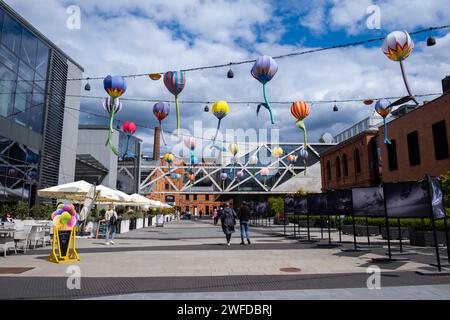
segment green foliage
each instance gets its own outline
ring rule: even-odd
[[[11,215],[15,218],[23,220],[24,219],[29,219],[30,217],[30,209],[28,204],[24,202],[20,201],[14,206],[12,213],[11,211]]]
[[[449,208],[450,210],[450,172],[449,170],[446,174],[441,176],[442,191],[443,191],[445,207],[447,208],[447,213]]]
[[[274,212],[277,214],[283,213],[284,211],[284,198],[282,197],[269,197],[268,200],[269,208]]]
[[[300,189],[294,194],[297,195],[302,196],[306,196],[308,193],[304,191],[301,189]]]
[[[49,206],[40,204],[35,204],[31,209],[31,217],[36,220],[49,220],[51,217],[51,215],[54,210],[53,206]]]

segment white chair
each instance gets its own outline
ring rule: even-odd
[[[10,249],[14,249],[14,250],[17,255],[17,252],[14,241],[14,237],[10,236],[6,237],[1,237],[0,240],[0,247],[3,247],[4,255],[6,258],[7,251]]]
[[[30,232],[31,230],[31,226],[24,226],[23,230],[16,231],[14,235],[14,238],[16,249],[20,249],[23,250],[24,253],[26,253],[28,245]]]
[[[32,226],[31,229],[29,236],[29,242],[30,248],[32,243],[33,243],[33,249],[35,249],[37,244],[39,241],[43,243],[44,248],[45,247],[45,243],[44,239],[45,235],[45,231],[42,230],[41,231],[39,226]]]
[[[50,246],[52,242],[53,228],[53,227],[48,226],[50,227],[45,227],[44,232],[44,247],[45,247],[47,243],[47,241]]]

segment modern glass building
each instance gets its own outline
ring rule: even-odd
[[[117,178],[116,188],[119,190],[129,194],[138,193],[139,191],[139,184],[141,157],[141,148],[142,140],[134,136],[131,136],[128,142],[126,134],[119,130],[119,152]]]
[[[84,69],[75,62],[6,4],[0,0],[0,202],[14,202],[20,200],[34,204],[36,200],[36,189],[73,181],[75,170],[76,140],[79,115],[80,97],[66,97],[67,94],[80,95],[81,81],[65,81],[69,78],[80,78]]]

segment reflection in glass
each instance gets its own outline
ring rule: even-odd
[[[21,25],[7,14],[6,13],[4,20],[3,28],[2,33],[2,43],[12,51],[18,55],[20,51],[20,44],[22,29]]]
[[[37,38],[30,32],[26,29],[24,28],[22,33],[21,54],[21,59],[27,63],[29,65],[34,68],[36,63],[37,44]]]

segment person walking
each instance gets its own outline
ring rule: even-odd
[[[217,225],[219,218],[218,210],[215,208],[213,212],[214,225]]]
[[[231,236],[233,232],[234,234],[235,229],[236,219],[236,214],[234,210],[230,207],[229,203],[226,203],[222,213],[221,218],[222,229],[226,237],[228,247],[229,245],[230,247]]]
[[[117,213],[114,209],[113,205],[109,205],[108,207],[108,211],[106,211],[105,216],[105,233],[106,245],[114,244],[114,241],[116,234],[117,217]],[[112,233],[110,241],[110,227]]]
[[[244,233],[245,231],[245,236],[249,245],[251,244],[250,238],[249,235],[249,223],[251,212],[250,208],[249,207],[245,201],[244,201],[239,211],[238,217],[240,221],[241,239],[241,245],[244,245]]]

